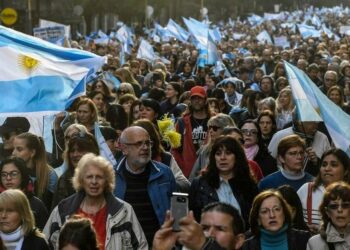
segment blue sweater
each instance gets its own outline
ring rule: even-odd
[[[288,241],[287,234],[288,224],[285,224],[280,230],[276,232],[272,232],[265,230],[261,228],[260,231],[260,238],[261,250],[288,250]]]
[[[283,185],[289,185],[296,191],[298,191],[301,186],[306,183],[309,182],[313,181],[313,176],[312,176],[306,172],[299,178],[288,178],[287,179],[286,174],[282,174],[281,170],[271,174],[262,179],[259,183],[258,186],[259,191],[261,191],[272,188],[275,189]]]

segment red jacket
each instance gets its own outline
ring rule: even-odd
[[[197,158],[196,151],[195,147],[192,142],[192,133],[191,118],[190,120],[191,115],[189,114],[190,115],[185,115],[182,119],[184,124],[183,129],[184,127],[183,131],[184,132],[180,131],[179,120],[176,124],[176,131],[180,133],[181,133],[182,139],[182,147],[170,150],[179,166],[182,170],[184,175],[188,178],[191,172],[193,166]]]

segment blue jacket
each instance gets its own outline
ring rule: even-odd
[[[149,196],[160,225],[162,225],[165,219],[166,211],[170,209],[170,201],[172,193],[176,191],[176,184],[175,179],[169,167],[159,162],[152,160],[148,163],[151,168],[149,180],[148,185],[148,190]],[[126,184],[125,179],[123,175],[123,171],[125,168],[125,156],[119,163],[116,168],[116,186],[114,191],[114,195],[120,199],[124,200],[124,196],[126,191]]]

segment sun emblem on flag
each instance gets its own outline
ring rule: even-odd
[[[22,68],[27,72],[30,73],[34,71],[38,66],[40,63],[39,61],[34,58],[31,57],[26,55],[20,55],[19,58],[19,63]]]

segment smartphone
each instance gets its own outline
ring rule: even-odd
[[[188,194],[186,193],[180,193],[174,192],[172,193],[171,202],[171,214],[174,219],[173,230],[174,231],[180,231],[179,224],[179,220],[188,215]]]

